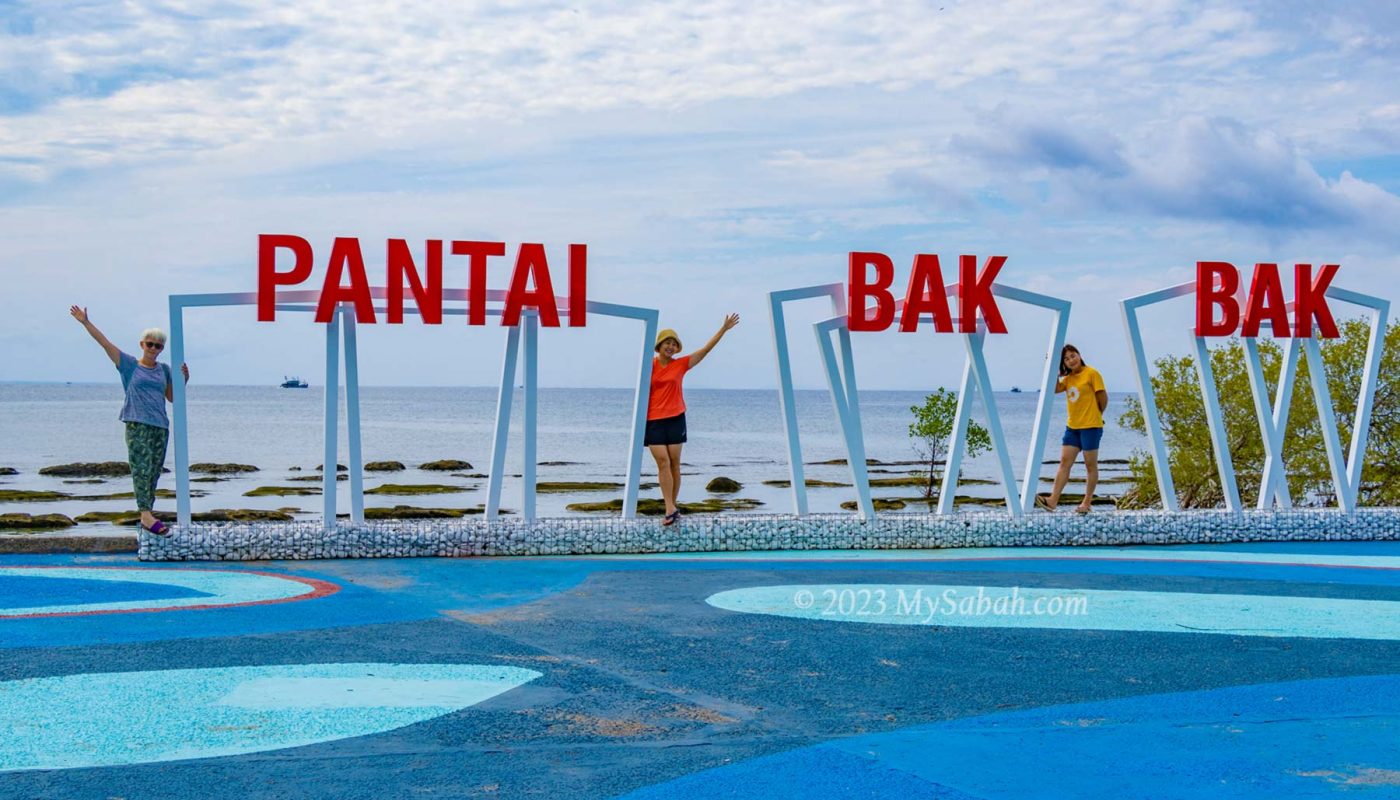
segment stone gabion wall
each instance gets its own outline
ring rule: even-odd
[[[1309,509],[1280,511],[1096,512],[1088,515],[1035,513],[1016,520],[1002,514],[972,513],[948,515],[885,513],[868,522],[847,514],[781,515],[699,515],[684,517],[675,526],[661,527],[656,519],[623,520],[619,517],[551,518],[528,523],[520,519],[375,522],[355,527],[344,523],[327,533],[318,522],[194,524],[163,538],[141,532],[138,558],[147,561],[221,560],[285,560],[339,558],[620,554],[787,550],[902,549],[977,547],[1225,543],[1267,541],[1400,540],[1400,508],[1371,508],[1349,515],[1332,510]]]

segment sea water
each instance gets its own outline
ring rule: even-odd
[[[288,479],[315,474],[323,453],[324,396],[321,388],[189,385],[190,462],[234,462],[255,465],[260,471],[217,482],[195,482],[194,508],[285,508],[319,516],[323,499],[317,496],[247,497],[243,493],[260,486],[297,486],[319,490],[320,483]],[[410,468],[403,472],[366,473],[366,489],[386,483],[451,485],[463,491],[410,497],[367,495],[366,504],[465,508],[485,503],[486,479],[461,476],[487,474],[498,398],[495,387],[363,387],[360,395],[364,460],[397,460]],[[0,465],[19,469],[18,476],[0,476],[0,488],[61,491],[74,495],[99,495],[130,491],[129,478],[115,478],[96,483],[73,483],[37,474],[43,466],[80,461],[126,461],[117,384],[0,384]],[[682,501],[709,497],[703,486],[721,474],[745,485],[734,497],[758,499],[762,511],[791,512],[791,491],[762,483],[789,478],[786,438],[776,390],[705,390],[687,389],[689,442],[683,448]],[[624,482],[634,393],[626,389],[544,388],[539,394],[538,481]],[[907,429],[923,391],[862,391],[860,400],[867,457],[887,463],[872,466],[872,478],[908,476],[921,468]],[[806,478],[851,483],[848,465],[814,463],[846,458],[829,393],[810,390],[795,392]],[[1017,477],[1022,474],[1037,404],[1037,394],[1002,392],[995,395]],[[1144,438],[1117,425],[1129,394],[1112,393],[1100,459],[1119,460],[1146,446]],[[517,389],[505,471],[502,507],[518,510],[521,501],[522,397]],[[135,507],[129,499],[0,503],[0,512],[81,514],[86,511],[120,511]],[[999,485],[979,483],[998,478],[996,456],[986,453],[964,462],[962,495],[1000,496]],[[538,495],[537,512],[543,516],[567,514],[566,504],[620,498],[618,489],[596,492]],[[808,493],[811,511],[836,511],[855,495],[851,488],[811,488]],[[1059,396],[1053,402],[1044,460],[1057,459],[1066,406]],[[415,469],[420,463],[448,458],[468,461],[473,467],[457,475]],[[915,487],[875,489],[875,497],[915,497],[921,492]],[[343,397],[340,406],[340,464],[348,462]],[[656,465],[643,454],[642,481],[655,482]],[[348,511],[348,484],[339,483],[339,509]],[[174,475],[165,475],[160,487],[174,490]],[[1123,476],[1120,466],[1106,470],[1103,477]],[[161,499],[156,508],[174,509],[174,500]],[[972,419],[986,423],[979,403]],[[1100,493],[1113,493],[1123,486],[1110,483]],[[1042,474],[1048,479],[1055,467],[1046,465]],[[660,497],[653,487],[642,496]],[[173,468],[173,448],[166,465]]]

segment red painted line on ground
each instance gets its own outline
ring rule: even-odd
[[[318,579],[256,570],[227,570],[192,568],[177,568],[169,571],[204,572],[231,572],[253,574],[301,583],[310,587],[310,592],[290,597],[222,604],[214,603],[167,607],[158,607],[22,614],[0,614],[0,619],[26,619],[50,617],[86,616],[113,614],[166,612],[171,611],[202,610],[276,604],[321,598],[337,593],[340,589],[339,585]],[[159,568],[118,566],[102,567],[89,567],[65,565],[31,565],[33,566],[11,567],[7,569],[81,569],[104,570],[148,570]]]

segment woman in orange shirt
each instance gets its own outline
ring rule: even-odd
[[[657,463],[659,482],[665,505],[664,525],[673,525],[680,518],[676,503],[681,481],[681,449],[686,440],[685,404],[682,389],[683,378],[688,371],[699,365],[725,334],[739,323],[738,314],[728,314],[719,329],[706,344],[689,355],[676,357],[683,348],[677,334],[673,329],[664,329],[658,334],[654,350],[659,354],[653,361],[649,394],[647,423],[644,442]]]

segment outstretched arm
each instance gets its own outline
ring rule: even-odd
[[[70,314],[81,323],[90,335],[104,350],[115,366],[119,364],[121,352],[89,319],[86,308],[81,308],[74,304],[70,309]]]
[[[719,330],[713,335],[707,343],[689,355],[689,368],[692,369],[699,365],[708,354],[718,343],[727,331],[736,326],[739,321],[739,315],[732,314],[727,315]]]

